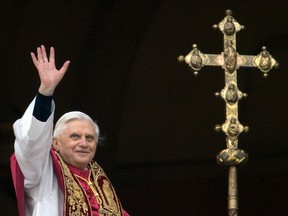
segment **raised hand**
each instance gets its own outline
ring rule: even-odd
[[[70,61],[66,61],[60,69],[58,71],[55,65],[55,51],[53,47],[50,48],[50,55],[48,58],[47,55],[46,50],[44,45],[41,45],[41,47],[37,47],[37,59],[35,54],[31,51],[31,57],[34,64],[38,71],[41,83],[39,88],[39,92],[44,95],[49,96],[53,95],[55,89],[60,82],[64,76],[67,70],[70,63]]]

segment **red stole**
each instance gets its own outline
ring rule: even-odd
[[[54,169],[58,179],[59,184],[64,194],[64,215],[83,215],[92,216],[93,214],[91,205],[89,199],[85,190],[77,178],[70,170],[66,163],[64,163],[60,156],[52,148],[51,152]],[[93,175],[93,178],[90,183],[90,187],[94,193],[95,196],[100,207],[98,211],[99,216],[122,216],[124,215],[122,207],[120,202],[111,183],[101,167],[95,162],[91,162],[87,168],[90,170]]]
[[[24,177],[22,172],[18,164],[14,153],[13,153],[10,158],[10,165],[12,176],[14,186],[16,194],[17,200],[18,210],[19,216],[23,216],[25,215],[24,200]]]

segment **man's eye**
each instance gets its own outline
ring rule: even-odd
[[[79,138],[80,136],[77,134],[71,134],[71,136],[70,137],[74,140]]]
[[[95,140],[93,136],[87,136],[86,138],[88,142],[91,142]]]

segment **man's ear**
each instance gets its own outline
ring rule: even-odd
[[[58,140],[57,138],[53,137],[52,144],[55,150],[58,151],[59,151],[59,147]]]

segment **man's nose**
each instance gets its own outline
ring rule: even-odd
[[[79,146],[83,147],[87,147],[87,141],[85,137],[81,138],[79,145]]]

